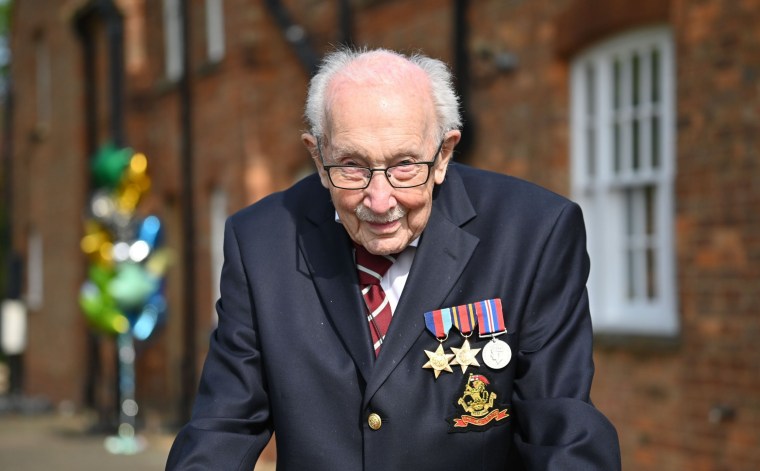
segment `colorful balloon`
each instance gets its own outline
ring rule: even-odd
[[[139,202],[152,185],[147,173],[148,161],[144,154],[107,144],[101,147],[93,158],[91,164],[93,181],[96,187],[90,198],[84,234],[80,242],[81,250],[90,260],[87,277],[80,290],[79,304],[89,324],[94,330],[108,335],[129,334],[137,340],[145,340],[151,336],[166,316],[166,303],[163,293],[164,278],[170,259],[168,250],[160,247],[162,228],[159,218],[153,215],[140,219],[136,213]]]
[[[95,186],[100,187],[113,188],[121,181],[123,174],[129,163],[132,155],[131,149],[125,148],[118,149],[111,144],[108,144],[101,147],[92,161],[91,166],[92,175],[94,180]]]
[[[116,276],[108,283],[108,291],[115,301],[117,306],[124,310],[136,309],[143,306],[149,295],[157,289],[158,284],[158,280],[148,273],[141,265],[129,262],[125,262],[118,266]]]
[[[138,239],[145,241],[149,245],[151,249],[156,246],[161,230],[161,224],[159,219],[156,216],[152,215],[144,219],[138,230]]]

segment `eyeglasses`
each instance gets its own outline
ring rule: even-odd
[[[431,168],[435,163],[442,148],[443,140],[439,144],[432,161],[405,163],[394,165],[384,168],[374,168],[352,165],[325,165],[321,150],[321,145],[318,138],[317,143],[318,152],[324,168],[332,185],[338,189],[359,190],[368,188],[374,172],[383,172],[390,185],[395,188],[410,188],[424,185],[429,179]]]

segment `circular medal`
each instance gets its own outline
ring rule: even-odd
[[[493,369],[502,369],[511,361],[511,350],[509,346],[506,342],[494,338],[484,346],[482,355],[485,365]]]

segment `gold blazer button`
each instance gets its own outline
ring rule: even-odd
[[[381,428],[382,424],[382,420],[380,416],[376,413],[371,413],[368,417],[368,423],[369,427],[373,430],[378,430]]]

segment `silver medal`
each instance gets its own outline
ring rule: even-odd
[[[508,344],[504,341],[493,338],[484,346],[482,355],[485,365],[493,369],[502,369],[511,361],[511,350]]]

